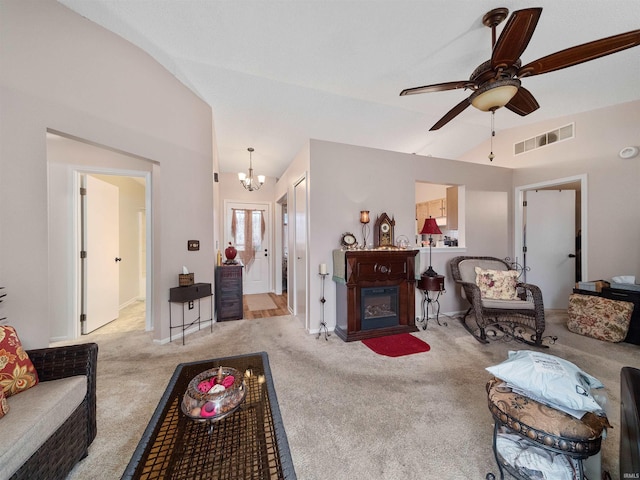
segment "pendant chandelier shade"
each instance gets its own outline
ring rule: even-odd
[[[260,175],[254,176],[252,165],[252,154],[254,150],[251,146],[248,150],[250,154],[250,165],[249,170],[247,175],[243,172],[238,173],[238,177],[240,182],[245,189],[249,191],[255,191],[259,189],[264,184],[265,180],[265,175]]]

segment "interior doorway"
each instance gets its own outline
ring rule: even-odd
[[[118,269],[126,270],[142,251],[145,275],[143,295],[140,291],[137,274],[129,274],[119,282],[123,285],[132,281],[131,294],[118,299],[119,307],[126,306],[126,300],[135,297],[144,300],[145,309],[138,314],[144,316],[145,330],[153,330],[152,263],[153,254],[151,239],[153,213],[151,176],[158,164],[152,160],[102,145],[59,131],[47,129],[46,136],[48,214],[48,227],[49,247],[54,254],[49,257],[48,274],[49,320],[50,338],[51,342],[76,340],[81,336],[81,276],[80,263],[81,241],[81,209],[80,192],[82,176],[90,175],[110,179],[118,179],[130,185],[121,190],[142,189],[136,204],[140,209],[129,208],[120,230],[131,231],[134,238],[126,244],[128,249],[130,244],[134,252],[122,251],[117,256],[128,259],[126,268],[119,264]],[[141,247],[137,234],[144,234],[144,247]],[[120,204],[131,204],[128,193]],[[139,225],[141,219],[144,223],[144,230]]]
[[[119,312],[130,305],[137,304],[137,310],[145,310],[145,325],[147,330],[152,330],[151,315],[147,314],[146,302],[147,294],[147,245],[149,240],[147,233],[147,178],[138,176],[131,176],[129,172],[92,173],[77,171],[80,184],[86,186],[80,190],[79,200],[81,220],[77,223],[79,227],[80,253],[79,278],[80,291],[79,305],[82,334],[86,334],[118,318]]]
[[[515,197],[516,204],[515,213],[515,244],[516,260],[523,262],[525,269],[525,281],[537,284],[542,290],[546,308],[565,308],[568,304],[568,295],[571,291],[574,283],[588,277],[587,262],[588,239],[587,210],[587,183],[585,174],[536,184],[522,186],[516,188]],[[556,208],[548,208],[548,215],[545,219],[544,227],[536,226],[527,222],[524,203],[527,197],[527,192],[543,191],[544,190],[569,190],[575,193],[574,215],[574,222],[556,222],[554,228],[550,226],[551,216],[555,216]],[[527,259],[523,257],[527,244],[534,241],[538,247],[541,240],[531,240],[545,236],[545,232],[540,232],[539,228],[550,228],[567,230],[561,233],[573,237],[572,248],[567,252],[563,252],[562,260],[568,259],[575,265],[562,287],[564,291],[563,295],[549,294],[545,295],[545,290],[557,290],[551,281],[561,275],[566,266],[566,262],[559,260],[559,253],[553,248],[536,248],[531,251],[527,251]],[[544,275],[537,276],[531,275],[527,276],[526,266],[537,265],[547,265],[546,269],[553,269],[557,267],[558,271],[546,271]],[[546,232],[546,239],[554,238],[557,232]],[[575,254],[575,258],[568,257]]]

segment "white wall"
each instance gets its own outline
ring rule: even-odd
[[[614,275],[629,274],[640,278],[640,157],[624,160],[618,157],[619,150],[625,146],[640,145],[640,100],[623,104],[539,123],[526,127],[499,132],[494,139],[494,151],[497,158],[509,159],[510,164],[518,167],[513,174],[513,187],[529,185],[582,175],[587,175],[587,208],[588,238],[583,239],[583,254],[586,250],[588,271],[584,280],[609,279]],[[516,157],[512,155],[514,143],[567,124],[575,122],[575,139],[552,144]],[[484,144],[465,155],[461,160],[472,160],[483,157],[488,145]]]
[[[37,2],[2,2],[0,56],[0,102],[2,106],[0,129],[0,202],[4,207],[0,213],[0,284],[8,288],[3,313],[18,330],[27,348],[47,346],[50,340],[49,313],[52,302],[68,301],[72,293],[58,290],[52,283],[58,272],[52,270],[51,261],[56,254],[49,243],[47,226],[49,221],[47,189],[46,136],[47,128],[121,151],[152,160],[153,244],[153,293],[154,339],[161,340],[169,337],[168,289],[176,285],[181,266],[188,263],[198,265],[194,273],[202,281],[213,282],[213,255],[213,138],[211,109],[148,55],[124,40],[51,0]],[[187,252],[187,239],[200,239],[200,252]]]

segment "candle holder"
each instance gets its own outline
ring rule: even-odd
[[[328,328],[325,321],[325,305],[326,301],[324,292],[325,282],[325,277],[329,275],[328,273],[318,273],[321,277],[321,296],[320,301],[322,305],[322,319],[319,330],[317,336],[317,340],[323,333],[326,341],[330,335]]]

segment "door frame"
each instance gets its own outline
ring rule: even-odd
[[[283,244],[287,239],[283,238],[283,205],[287,205],[287,193],[275,202],[275,211],[273,225],[274,223],[274,245],[271,247],[274,254],[274,276],[275,280],[274,289],[276,295],[282,295],[283,291],[282,284],[282,278],[283,276],[282,267],[284,255]],[[287,288],[287,292],[289,292],[289,288]]]
[[[84,167],[71,166],[72,177],[72,223],[70,227],[69,236],[72,240],[73,259],[69,268],[68,274],[73,280],[72,296],[71,300],[72,314],[69,320],[68,331],[72,332],[74,340],[81,337],[80,321],[81,305],[81,265],[79,253],[81,246],[81,210],[80,191],[82,175],[111,175],[125,177],[140,177],[145,179],[146,240],[146,288],[145,331],[152,331],[154,327],[152,311],[153,301],[153,274],[152,251],[153,247],[151,239],[152,225],[152,196],[151,173],[137,170],[127,170],[102,167]]]
[[[585,278],[589,278],[588,273],[588,224],[587,219],[588,209],[587,174],[579,175],[516,187],[514,198],[515,203],[514,236],[514,260],[522,252],[524,244],[523,236],[524,226],[524,208],[523,204],[525,191],[527,191],[550,187],[559,187],[576,182],[580,182],[580,221],[579,228],[581,232],[581,264],[582,282]]]
[[[303,181],[306,182],[304,190],[305,209],[305,237],[304,241],[305,257],[304,294],[305,298],[304,313],[305,330],[309,331],[310,326],[309,283],[310,285],[309,270],[309,244],[310,232],[309,209],[309,193],[308,176],[306,172],[293,183],[293,201],[294,205],[293,210],[289,209],[289,228],[291,228],[292,218],[294,218],[293,239],[293,252],[295,253],[298,242],[297,235],[297,212],[298,192],[297,188]],[[300,274],[298,267],[298,262],[295,262],[293,282],[288,285],[293,285],[293,295],[294,299],[293,306],[293,314],[297,316],[299,311],[298,290],[298,277]],[[292,252],[290,248],[289,259],[291,259]],[[292,270],[289,266],[289,274]]]
[[[268,214],[268,222],[266,222],[268,231],[269,252],[267,258],[267,283],[266,292],[273,292],[274,250],[274,234],[273,230],[274,220],[271,218],[273,214],[272,202],[264,200],[251,201],[241,200],[235,200],[225,199],[223,202],[223,229],[222,233],[223,239],[223,245],[226,245],[233,240],[231,237],[231,218],[227,215],[230,205],[238,204],[241,205],[260,205],[264,206],[265,210]],[[246,273],[243,273],[243,283],[246,276]],[[224,256],[224,248],[220,250]]]

